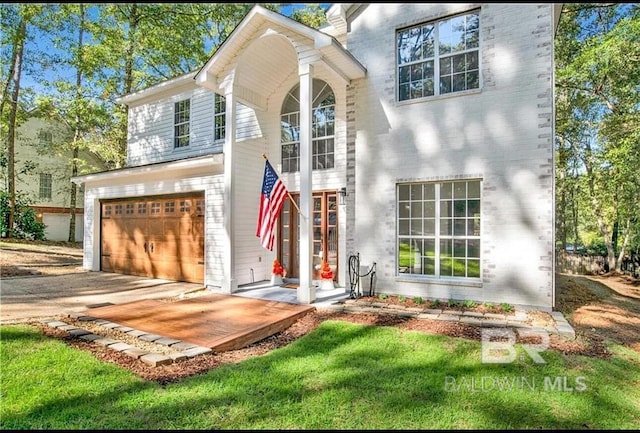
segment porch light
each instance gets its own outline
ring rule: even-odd
[[[340,205],[344,205],[346,204],[346,200],[347,192],[346,187],[342,187],[339,191],[340,196],[339,199],[339,203]]]

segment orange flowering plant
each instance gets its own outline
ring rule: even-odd
[[[273,260],[272,274],[279,276],[283,276],[284,270],[284,269],[281,265],[278,259]]]
[[[334,274],[329,265],[326,261],[322,262],[321,274],[321,278],[324,279],[328,279],[332,280],[334,276]]]

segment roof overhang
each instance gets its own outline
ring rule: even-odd
[[[159,174],[167,175],[171,172],[184,171],[208,171],[213,172],[216,167],[222,167],[224,163],[224,157],[222,153],[217,153],[203,156],[139,166],[129,167],[84,175],[72,177],[71,181],[76,184],[108,184],[117,179],[147,177],[152,175]]]
[[[147,88],[143,90],[122,96],[116,99],[116,103],[131,104],[147,98],[154,97],[162,93],[175,91],[183,86],[193,85],[193,80],[197,71],[193,71],[169,80],[164,81],[156,85]]]
[[[366,68],[332,36],[298,22],[281,14],[269,10],[259,5],[255,5],[203,67],[199,70],[195,76],[196,83],[219,93],[224,93],[224,88],[228,83],[228,70],[233,69],[238,56],[246,47],[246,43],[253,37],[258,29],[270,24],[297,34],[307,40],[312,47],[313,53],[305,53],[304,59],[298,59],[299,63],[307,62],[311,64],[320,63],[329,68],[348,83],[352,79],[363,78],[366,74]]]

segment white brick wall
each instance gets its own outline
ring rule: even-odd
[[[377,262],[378,291],[390,293],[510,303],[548,309],[552,307],[553,251],[552,48],[553,44],[551,4],[492,4],[473,5],[457,4],[372,4],[352,21],[347,48],[367,67],[368,77],[354,84],[355,118],[355,246],[364,261]],[[398,181],[423,180],[482,178],[482,283],[466,285],[449,281],[422,280],[417,282],[396,275],[396,218],[395,189]],[[450,95],[405,103],[396,103],[395,33],[397,29],[454,13],[478,8],[480,12],[482,90],[464,95]]]

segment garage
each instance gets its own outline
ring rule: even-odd
[[[204,219],[205,201],[203,192],[191,194],[175,195],[104,200],[100,202],[101,214],[101,242],[100,263],[102,271],[198,283],[204,283]]]

